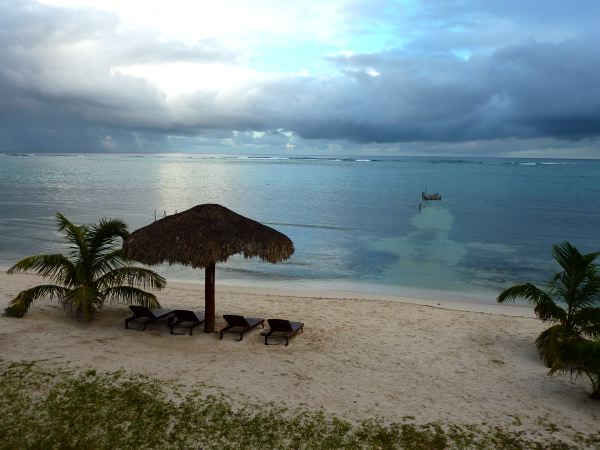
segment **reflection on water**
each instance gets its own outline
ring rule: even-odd
[[[192,159],[182,158],[173,160],[167,159],[160,164],[149,164],[144,174],[153,181],[145,195],[150,197],[147,214],[152,217],[155,209],[159,218],[166,214],[172,214],[183,211],[199,204],[208,203],[220,203],[239,210],[240,199],[244,198],[244,175],[235,164],[220,164],[210,161],[204,161],[202,165]],[[129,161],[133,168],[143,163],[137,160]],[[245,209],[252,209],[254,205],[246,200]]]

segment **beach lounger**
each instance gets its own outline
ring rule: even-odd
[[[233,332],[231,333],[240,332],[240,338],[236,341],[241,341],[245,333],[250,330],[260,325],[264,328],[264,319],[260,318],[246,318],[242,316],[236,315],[223,315],[223,317],[227,322],[227,326],[220,330],[220,339],[222,339],[225,332]]]
[[[128,329],[130,324],[134,323],[142,326],[141,330],[144,331],[148,323],[165,319],[172,317],[174,311],[167,309],[154,309],[150,310],[149,308],[142,306],[134,305],[130,305],[129,307],[133,314],[133,316],[125,319],[125,328]]]
[[[289,320],[275,319],[268,319],[269,329],[260,334],[265,337],[265,345],[268,345],[268,339],[278,339],[282,340],[285,339],[285,346],[289,345],[289,339],[299,332],[303,332],[303,328],[304,324],[299,322],[290,322]]]
[[[174,317],[170,318],[169,325],[171,334],[186,334],[184,333],[175,333],[174,329],[178,328],[189,329],[189,335],[193,335],[192,334],[193,329],[204,322],[205,318],[203,313],[185,310],[173,310]]]

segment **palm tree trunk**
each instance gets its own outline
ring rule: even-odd
[[[205,268],[205,315],[204,330],[207,334],[215,331],[215,262]]]

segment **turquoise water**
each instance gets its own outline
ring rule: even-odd
[[[401,293],[405,290],[439,290],[480,294],[492,298],[503,286],[522,281],[544,282],[554,267],[550,253],[552,243],[568,239],[585,252],[600,251],[600,161],[423,158],[378,158],[244,157],[197,155],[86,155],[0,155],[0,265],[5,267],[30,254],[61,251],[63,242],[55,229],[54,215],[58,210],[75,222],[93,222],[102,217],[121,217],[133,230],[154,221],[155,210],[160,217],[203,203],[218,203],[284,232],[295,242],[296,252],[289,261],[277,265],[234,257],[218,268],[217,278],[246,284],[348,286],[375,292]],[[200,272],[177,267],[159,268],[170,279],[202,280]],[[442,202],[424,202],[419,210],[421,190],[442,193]]]

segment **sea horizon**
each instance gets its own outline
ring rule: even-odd
[[[62,152],[40,151],[0,151],[0,158],[9,156],[16,157],[60,157],[83,156],[118,157],[185,157],[207,159],[296,159],[300,160],[313,159],[320,160],[353,161],[358,162],[366,160],[398,160],[409,159],[424,160],[431,159],[444,160],[448,159],[487,160],[522,160],[543,161],[550,160],[579,162],[584,161],[600,161],[600,156],[596,158],[576,156],[568,157],[550,156],[525,156],[521,155],[507,156],[492,156],[457,154],[448,153],[440,154],[426,154],[422,153],[406,154],[382,154],[370,152],[366,153],[299,153],[293,150],[283,151],[256,152],[256,153],[241,152],[237,150],[230,152],[226,151],[216,152],[192,151],[185,152],[179,151],[162,152],[158,151],[88,151],[76,152],[68,151]]]

